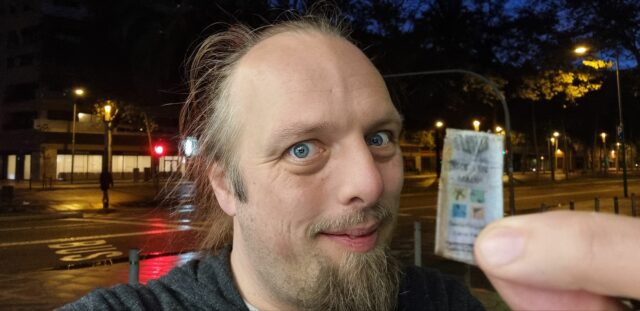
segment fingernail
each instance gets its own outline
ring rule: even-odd
[[[492,266],[502,266],[510,263],[516,260],[522,253],[524,249],[525,239],[521,233],[511,228],[501,227],[500,228],[496,228],[487,233],[488,235],[483,238],[479,246],[480,253],[486,263]]]

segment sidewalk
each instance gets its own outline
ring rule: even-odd
[[[102,287],[110,287],[116,284],[128,282],[129,264],[125,263],[106,263],[102,265],[86,268],[63,270],[54,270],[30,272],[18,274],[0,274],[0,310],[50,310],[76,300],[85,295],[95,288]],[[194,258],[197,253],[186,253],[179,255],[157,257],[140,261],[140,268],[139,281],[145,285],[148,280],[157,279],[176,266],[181,265]]]
[[[0,185],[5,186],[14,186],[14,197],[10,205],[0,205],[0,221],[20,217],[33,216],[37,218],[41,218],[47,215],[54,217],[60,217],[67,213],[97,212],[102,210],[103,206],[102,199],[103,193],[95,183],[70,184],[54,184],[54,189],[29,187],[28,182],[11,182],[3,181]],[[109,191],[110,211],[125,208],[148,207],[154,207],[159,205],[161,198],[157,198],[157,191],[153,183],[134,183],[130,181],[120,181]]]

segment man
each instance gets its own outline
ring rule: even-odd
[[[203,246],[214,254],[174,270],[164,277],[145,286],[121,285],[108,290],[98,290],[65,309],[99,308],[110,309],[323,310],[483,310],[482,306],[462,285],[435,272],[412,267],[402,270],[389,253],[389,244],[398,212],[400,194],[403,182],[403,162],[398,142],[402,121],[390,98],[382,77],[363,53],[346,39],[340,29],[321,19],[309,19],[280,23],[257,33],[241,26],[208,38],[194,55],[189,99],[183,110],[183,134],[199,138],[199,153],[187,169],[186,178],[194,181],[196,205],[208,214],[210,230],[205,235]]]
[[[340,30],[323,21],[310,19],[282,23],[257,33],[241,27],[208,38],[193,57],[190,94],[183,111],[183,135],[199,138],[199,153],[189,166],[184,178],[194,181],[194,204],[205,214],[210,230],[205,233],[202,246],[213,253],[174,270],[146,286],[121,285],[107,290],[101,289],[62,309],[69,310],[99,309],[314,310],[479,310],[483,308],[461,285],[434,272],[413,267],[401,268],[388,254],[388,244],[398,210],[403,177],[401,156],[397,143],[401,121],[380,75],[362,53],[342,36]],[[640,298],[639,220],[629,218],[581,213],[547,213],[501,220],[487,227],[477,239],[475,252],[479,264],[508,303],[516,310],[623,310],[624,306],[611,297]]]

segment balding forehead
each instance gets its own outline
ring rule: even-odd
[[[344,38],[332,34],[328,34],[313,30],[302,31],[290,31],[274,35],[262,41],[252,48],[248,52],[239,63],[237,70],[246,74],[250,77],[257,77],[265,75],[270,79],[281,78],[288,80],[309,79],[313,80],[323,78],[323,75],[334,73],[335,70],[347,64],[353,65],[360,62],[363,66],[352,66],[352,68],[359,68],[361,72],[350,72],[351,75],[371,74],[378,75],[377,71],[363,53],[355,46]]]
[[[283,116],[278,111],[288,111],[288,120],[303,117],[298,114],[291,114],[292,107],[333,103],[346,104],[351,101],[374,100],[380,103],[388,103],[392,106],[385,84],[379,73],[362,51],[346,40],[338,36],[314,31],[293,31],[275,35],[254,46],[240,61],[231,78],[229,100],[235,108],[241,128],[255,125],[255,118]],[[333,105],[334,109],[347,109],[347,106],[340,107]]]

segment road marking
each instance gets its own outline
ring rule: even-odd
[[[601,190],[579,191],[564,192],[560,193],[556,193],[537,195],[520,196],[520,197],[516,196],[517,200],[532,199],[536,199],[550,197],[555,197],[571,195],[579,195],[595,193],[609,192],[613,192],[615,190],[607,189],[603,189]]]
[[[82,222],[84,221],[89,222],[93,222],[114,224],[137,225],[148,225],[156,227],[173,228],[181,228],[185,226],[189,226],[196,230],[205,230],[205,223],[201,221],[194,222],[190,221],[178,220],[172,220],[165,223],[158,223],[155,221],[163,221],[160,219],[155,219],[151,221],[147,220],[140,220],[136,221],[132,220],[101,219],[88,218],[81,218],[76,219],[69,219],[67,220]]]
[[[1,227],[0,232],[14,231],[27,230],[44,229],[57,228],[55,229],[60,228],[81,227],[89,225],[87,224],[64,224],[66,225],[61,225],[41,226],[30,226],[26,227],[6,228],[2,228]]]
[[[49,249],[56,249],[55,253],[58,255],[65,255],[58,260],[65,262],[82,261],[97,258],[103,256],[107,259],[123,255],[123,253],[117,250],[115,246],[108,244],[106,240],[91,240],[87,241],[68,242],[57,244],[50,244]]]
[[[42,244],[62,243],[89,240],[113,238],[132,236],[143,235],[148,235],[168,233],[172,232],[187,231],[195,228],[188,226],[182,226],[185,228],[171,229],[162,229],[145,231],[124,233],[116,234],[111,234],[90,236],[80,237],[64,238],[44,240],[27,241],[17,242],[0,243],[0,248],[15,246],[35,245]]]
[[[162,223],[153,221],[148,221],[142,220],[138,221],[116,220],[99,219],[85,218],[79,218],[77,219],[68,219],[70,220],[80,222],[91,222],[102,223],[117,224],[134,225],[151,226],[155,227],[172,228],[178,228],[185,226],[180,224]]]

